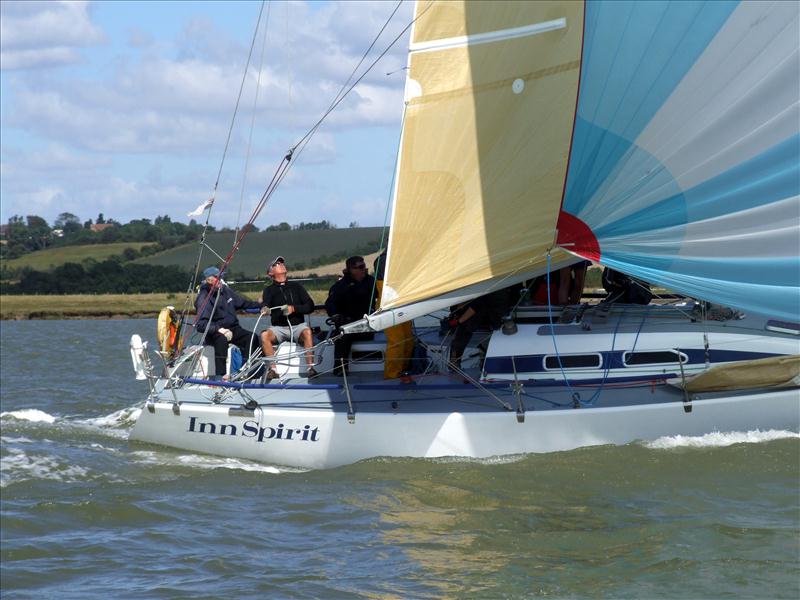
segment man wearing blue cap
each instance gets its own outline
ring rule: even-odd
[[[201,333],[206,332],[205,345],[214,345],[215,365],[215,378],[219,379],[225,377],[228,343],[238,346],[246,363],[252,349],[258,345],[258,337],[240,326],[237,315],[237,311],[250,308],[260,308],[261,304],[256,301],[250,301],[231,290],[220,278],[220,272],[217,267],[211,266],[202,271],[204,279],[195,302],[195,307],[198,312],[196,330]]]

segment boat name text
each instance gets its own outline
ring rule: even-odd
[[[241,430],[234,424],[221,424],[199,421],[195,416],[189,418],[188,432],[233,436],[240,435],[244,437],[256,438],[259,443],[268,440],[286,440],[319,442],[319,428],[305,425],[301,428],[286,428],[284,424],[280,423],[275,427],[261,426],[256,421],[248,420],[241,425]]]

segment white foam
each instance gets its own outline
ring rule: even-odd
[[[25,437],[0,436],[0,444],[12,444],[19,443],[23,444],[28,443],[33,443],[33,440]]]
[[[147,451],[137,451],[132,454],[138,458],[139,462],[164,466],[187,466],[202,469],[228,469],[275,474],[286,472],[301,472],[304,470],[288,468],[278,468],[274,466],[232,458],[217,457],[208,455],[171,455]]]
[[[669,449],[682,447],[699,448],[723,447],[741,443],[759,443],[790,438],[800,439],[800,433],[783,430],[770,430],[764,431],[755,430],[746,432],[714,432],[700,436],[685,436],[679,435],[662,437],[650,442],[645,443],[646,447],[653,449]]]
[[[509,455],[498,455],[480,458],[474,457],[464,457],[454,456],[434,457],[427,459],[433,462],[442,464],[457,463],[466,463],[486,465],[497,465],[512,464],[524,460],[527,455],[523,454],[513,454]]]
[[[80,419],[73,421],[77,425],[87,427],[94,429],[99,429],[103,434],[120,439],[127,438],[129,429],[134,425],[141,412],[141,407],[127,407],[104,416],[86,419]]]
[[[24,420],[34,422],[39,422],[54,423],[57,417],[37,409],[24,409],[20,410],[0,413],[0,418],[11,418],[19,420]]]
[[[70,483],[81,480],[85,480],[89,470],[77,465],[62,465],[55,458],[48,456],[30,456],[23,451],[12,447],[6,456],[0,459],[0,489],[16,482],[33,479],[46,479]]]
[[[87,447],[94,449],[100,450],[112,453],[119,454],[121,451],[115,448],[108,447],[98,443],[92,443]]]
[[[141,412],[141,407],[127,407],[119,410],[105,416],[82,420],[83,423],[102,428],[107,428],[127,426],[132,426],[138,418]]]

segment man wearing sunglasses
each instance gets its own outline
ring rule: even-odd
[[[326,310],[333,323],[337,328],[344,324],[355,321],[372,312],[374,305],[375,278],[368,274],[366,264],[362,256],[352,256],[346,260],[343,277],[331,287],[325,305]],[[340,338],[335,343],[335,360],[334,375],[342,375],[342,360],[345,361],[345,372],[353,342],[374,339],[374,334],[370,333],[348,334]]]

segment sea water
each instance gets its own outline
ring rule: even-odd
[[[145,382],[135,382],[127,346],[132,332],[154,338],[154,320],[3,322],[1,327],[0,586],[3,598],[417,598],[799,598],[800,594],[800,442],[796,431],[721,432],[699,437],[667,437],[651,442],[484,460],[375,459],[327,471],[309,471],[197,454],[127,440],[148,389]]]

